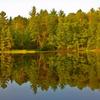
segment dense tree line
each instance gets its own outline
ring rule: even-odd
[[[86,87],[88,87],[94,90],[96,89],[100,89],[100,55],[92,54],[86,54],[82,53],[78,54],[63,54],[59,53],[55,54],[43,54],[25,55],[14,55],[2,54],[0,57],[1,57],[0,64],[0,87],[5,88],[9,85],[9,81],[13,82],[13,81],[20,85],[25,84],[23,83],[29,82],[31,87],[35,93],[39,87],[43,90],[48,90],[51,86],[51,89],[56,90],[59,86],[62,90],[66,85],[70,85],[72,87],[76,87],[76,86],[80,89],[82,89]]]
[[[3,11],[0,12],[0,51],[16,49],[30,49],[49,50],[68,49],[73,49],[77,50],[84,49],[93,49],[100,48],[100,9],[96,10],[93,9],[93,8],[87,13],[86,13],[81,10],[79,10],[75,13],[69,13],[67,16],[61,9],[58,13],[54,8],[51,12],[49,12],[46,10],[40,10],[40,12],[37,12],[35,7],[33,7],[31,12],[30,13],[30,17],[28,18],[23,17],[19,15],[19,16],[13,18],[11,17],[8,19],[5,12]]]

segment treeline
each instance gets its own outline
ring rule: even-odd
[[[1,55],[0,58],[1,58],[0,65],[0,88],[6,88],[8,84],[9,86],[9,81],[11,82],[15,82],[20,85],[22,85],[25,83],[29,82],[31,87],[35,93],[36,93],[39,87],[43,90],[47,90],[50,88],[54,90],[56,90],[58,87],[62,89],[67,85],[71,86],[72,87],[77,87],[80,89],[84,89],[82,88],[88,87],[93,90],[98,89],[100,89],[100,55],[96,54],[98,55],[92,54],[93,55],[87,54],[64,54],[64,55],[59,53],[55,54],[55,53],[53,54],[46,54],[28,55],[6,55]]]
[[[70,13],[67,15],[61,10],[58,12],[54,11],[56,10],[54,9],[50,12],[49,12],[46,10],[40,10],[40,12],[37,12],[35,7],[33,7],[31,13],[30,11],[30,16],[31,17],[27,18],[20,16],[20,15],[14,18],[10,17],[9,20],[6,16],[6,13],[3,11],[0,12],[0,51],[16,49],[28,49],[49,50],[68,49],[73,49],[77,50],[84,49],[93,49],[100,48],[100,9],[96,10],[93,9],[93,8],[87,13],[86,13],[81,10],[79,10],[75,13]]]

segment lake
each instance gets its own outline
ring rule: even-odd
[[[88,53],[58,53],[54,52],[56,53],[47,53],[27,54],[1,54],[0,57],[0,100],[100,100],[100,54],[92,53],[86,54]]]

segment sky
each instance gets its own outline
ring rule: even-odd
[[[0,11],[5,11],[8,17],[12,16],[13,17],[20,15],[26,17],[30,16],[29,15],[30,10],[31,11],[33,6],[35,6],[37,9],[38,12],[40,9],[47,9],[49,11],[53,9],[54,7],[57,11],[62,10],[67,14],[71,12],[75,12],[80,9],[81,9],[86,12],[90,10],[92,8],[96,9],[100,7],[100,0],[0,0]]]

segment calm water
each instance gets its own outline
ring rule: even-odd
[[[72,54],[50,53],[48,54],[44,54],[24,55],[11,55],[5,54],[0,55],[0,100],[100,100],[100,54],[82,54],[84,53],[78,54]]]

